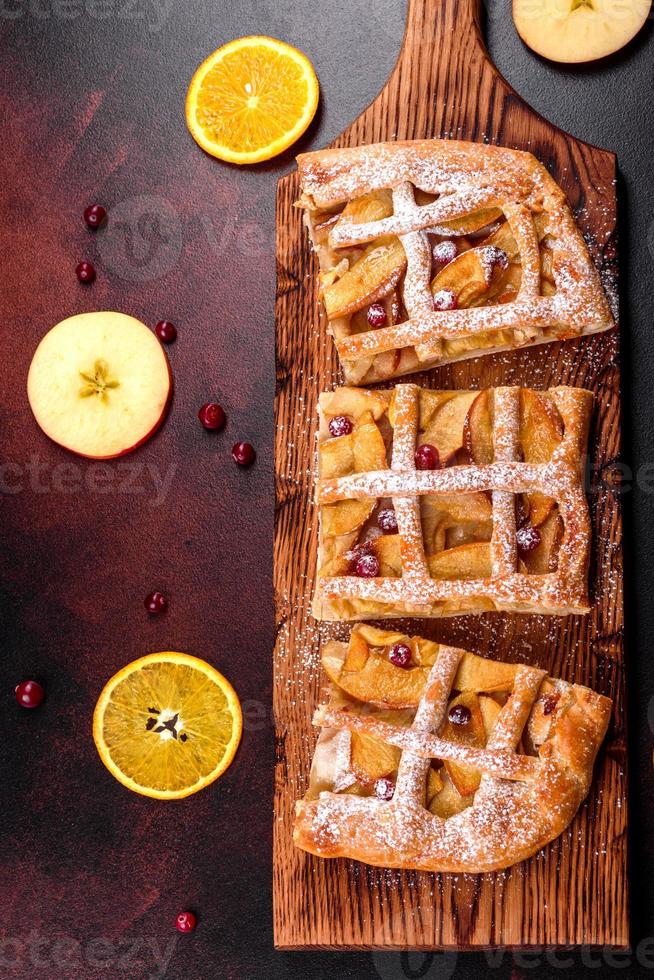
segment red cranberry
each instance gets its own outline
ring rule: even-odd
[[[401,643],[396,643],[391,649],[389,653],[389,659],[394,665],[405,669],[410,666],[412,658],[412,651],[408,645]]]
[[[95,268],[91,262],[87,261],[81,261],[76,268],[76,275],[80,282],[85,283],[92,283],[96,276]]]
[[[462,726],[468,725],[470,722],[472,717],[470,709],[466,706],[462,704],[458,704],[451,708],[448,714],[448,718],[451,723],[455,725]]]
[[[440,468],[440,458],[438,449],[430,444],[422,444],[417,449],[415,455],[415,464],[417,469],[422,470],[432,470]]]
[[[456,295],[452,290],[446,289],[440,289],[435,293],[433,298],[434,308],[437,311],[447,311],[456,309],[457,305],[457,299]]]
[[[380,303],[374,303],[368,308],[367,315],[367,319],[370,326],[374,328],[377,328],[385,326],[387,322],[387,314],[384,306]]]
[[[543,714],[547,716],[553,713],[557,705],[559,698],[559,694],[551,694],[553,695],[546,696],[543,701]]]
[[[171,321],[161,320],[156,324],[155,331],[158,338],[164,343],[170,343],[174,342],[177,336],[177,330],[175,326]]]
[[[444,267],[454,260],[457,256],[457,246],[452,240],[444,240],[435,245],[432,250],[433,259],[435,263]]]
[[[196,928],[197,922],[197,918],[192,912],[186,911],[178,914],[176,918],[176,927],[179,932],[184,933],[190,933]]]
[[[106,217],[106,209],[100,205],[96,204],[86,208],[83,214],[84,220],[89,228],[96,229],[102,224]]]
[[[389,508],[380,510],[377,515],[377,524],[380,529],[387,533],[394,534],[398,532],[398,527],[397,518],[394,510]]]
[[[502,270],[507,270],[509,263],[508,255],[504,250],[494,245],[488,245],[483,250],[483,254],[486,261],[493,267],[497,266]]]
[[[167,600],[163,593],[156,591],[147,595],[144,601],[145,607],[149,614],[156,615],[164,612],[167,608]]]
[[[355,566],[355,574],[360,577],[373,578],[378,576],[380,571],[380,564],[378,558],[373,554],[369,552],[365,552],[356,559]]]
[[[517,531],[516,536],[516,540],[518,551],[524,554],[529,553],[536,549],[541,544],[541,536],[539,531],[531,525],[526,525]]]
[[[32,680],[27,680],[17,685],[15,689],[15,696],[20,706],[27,708],[36,708],[41,704],[45,696],[44,688],[37,682]]]
[[[375,790],[375,794],[379,799],[386,800],[390,800],[393,798],[395,787],[394,782],[390,779],[386,777],[383,777],[376,780],[374,788]]]
[[[353,431],[353,421],[347,416],[337,416],[330,419],[328,426],[330,434],[334,437],[338,437],[348,435]]]
[[[205,403],[200,409],[198,413],[198,417],[203,427],[208,430],[221,430],[225,427],[226,419],[225,412],[219,404],[215,403]]]
[[[256,455],[254,448],[249,442],[239,442],[234,445],[232,449],[232,456],[235,462],[241,466],[249,466],[254,462]]]

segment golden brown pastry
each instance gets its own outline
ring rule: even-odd
[[[344,387],[320,396],[318,505],[320,517],[318,566],[313,611],[318,620],[354,620],[403,616],[435,617],[500,610],[560,615],[589,612],[587,581],[590,545],[590,521],[581,477],[593,398],[589,391],[561,386],[542,392],[516,387],[469,391],[434,391],[403,383],[386,392]]]
[[[573,818],[589,789],[594,761],[610,720],[611,701],[587,688],[552,679],[536,667],[498,662],[421,638],[361,625],[354,628],[349,644],[330,641],[323,649],[323,665],[332,683],[330,702],[318,709],[314,721],[322,728],[313,759],[309,790],[297,806],[294,834],[296,846],[322,857],[346,857],[385,867],[474,873],[506,868],[528,857],[562,833]]]
[[[532,154],[502,147],[449,140],[426,140],[323,150],[297,157],[306,222],[319,259],[323,307],[349,384],[366,384],[461,359],[604,331],[614,324],[597,272],[561,189]]]

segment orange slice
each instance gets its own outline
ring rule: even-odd
[[[209,785],[225,771],[233,759],[241,738],[242,724],[241,707],[235,691],[223,675],[206,662],[183,653],[163,652],[147,655],[128,664],[109,680],[98,699],[93,718],[93,736],[102,761],[116,779],[132,791],[159,799],[178,799],[188,796]]]
[[[251,36],[237,39],[218,49],[203,62],[193,76],[186,98],[186,119],[189,130],[198,144],[212,156],[237,164],[252,164],[272,158],[287,149],[305,132],[316,112],[319,95],[319,85],[314,69],[305,55],[288,44],[269,37]]]

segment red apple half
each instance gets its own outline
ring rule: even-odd
[[[80,455],[97,459],[106,459],[122,455],[136,448],[155,432],[164,418],[172,390],[172,378],[167,358],[159,341],[146,325],[134,318],[118,312],[101,311],[82,314],[65,319],[52,328],[41,341],[31,362],[27,384],[28,399],[37,422],[47,436],[62,446]]]

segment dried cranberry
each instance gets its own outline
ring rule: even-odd
[[[546,696],[543,700],[543,714],[547,716],[553,713],[558,703],[559,697],[556,693],[552,695]]]
[[[439,468],[440,464],[440,456],[437,448],[429,444],[422,444],[417,449],[415,455],[415,464],[417,469],[422,470],[434,470]]]
[[[205,403],[200,409],[198,413],[198,418],[204,428],[210,431],[218,431],[224,428],[226,421],[225,413],[222,407],[216,403]]]
[[[405,669],[410,666],[412,659],[412,652],[409,646],[403,643],[395,643],[389,652],[389,660],[396,666]]]
[[[532,552],[541,544],[541,534],[537,529],[530,525],[525,525],[516,532],[516,539],[517,547],[519,552],[525,554]]]
[[[391,800],[394,794],[395,786],[394,782],[390,779],[386,777],[383,777],[376,780],[374,788],[375,790],[375,794],[379,799],[386,800]]]
[[[373,554],[369,552],[364,552],[356,559],[355,566],[355,574],[359,577],[373,578],[378,576],[380,571],[380,564],[378,558]]]
[[[337,416],[330,419],[328,426],[330,434],[334,437],[338,437],[348,435],[353,431],[353,421],[347,416]]]
[[[387,314],[384,306],[380,303],[374,303],[368,308],[367,315],[367,319],[370,326],[374,328],[379,328],[385,326],[387,322]]]
[[[502,270],[507,270],[509,263],[508,254],[502,249],[494,245],[488,245],[483,250],[484,259],[493,267],[497,266]]]
[[[397,516],[394,510],[389,508],[386,508],[379,511],[377,515],[377,524],[380,529],[386,533],[395,534],[398,530]]]
[[[254,461],[256,457],[256,453],[254,448],[249,442],[238,442],[232,448],[232,457],[239,466],[250,466]]]
[[[170,343],[174,342],[177,336],[177,330],[175,325],[171,321],[161,320],[156,325],[155,332],[160,341],[164,343]]]
[[[197,922],[196,916],[191,912],[180,912],[176,918],[176,927],[179,932],[186,933],[190,933],[196,928]]]
[[[443,267],[453,261],[457,256],[457,246],[452,240],[444,240],[435,245],[432,250],[433,262]]]
[[[147,595],[144,601],[145,608],[151,615],[157,615],[166,611],[167,607],[167,600],[164,594],[159,591],[155,591]]]
[[[457,305],[457,296],[452,290],[446,289],[439,289],[434,295],[433,299],[434,309],[437,311],[447,311],[456,309]]]
[[[96,204],[86,208],[83,214],[84,219],[88,227],[94,229],[98,228],[102,224],[106,217],[106,209],[100,205]]]
[[[86,284],[90,284],[94,281],[96,274],[95,269],[92,263],[88,261],[81,261],[76,268],[76,274],[79,281]]]
[[[448,719],[453,725],[464,726],[469,724],[472,717],[470,709],[463,704],[453,705],[448,714]]]
[[[36,708],[41,704],[45,696],[44,688],[37,681],[27,680],[17,685],[15,689],[15,696],[20,706],[26,708]]]

